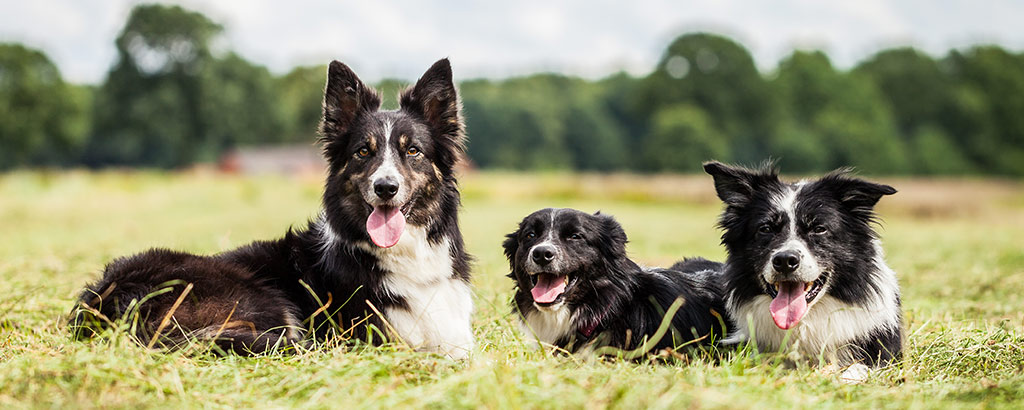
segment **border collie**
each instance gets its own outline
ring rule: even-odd
[[[704,164],[705,171],[713,177],[717,196],[727,205],[718,223],[723,230],[722,241],[729,253],[724,272],[724,284],[729,312],[736,322],[736,331],[727,338],[726,343],[752,340],[758,348],[774,350],[790,348],[809,358],[823,358],[834,364],[860,372],[901,358],[902,320],[900,293],[895,273],[886,265],[880,241],[872,226],[877,220],[873,208],[882,196],[896,193],[895,188],[851,177],[847,168],[832,172],[817,180],[788,183],[780,181],[777,169],[770,165],[754,170],[709,162]],[[861,377],[844,373],[844,377]]]
[[[680,297],[684,303],[674,316],[671,325],[671,336],[667,332],[660,340],[650,340],[647,351],[698,343],[709,344],[722,336],[728,323],[721,290],[710,276],[719,269],[719,264],[701,259],[686,260],[683,271],[652,268],[642,269],[626,256],[627,237],[619,223],[612,217],[598,213],[593,215],[572,209],[543,209],[525,217],[515,232],[508,234],[503,246],[511,268],[509,276],[515,281],[514,312],[518,312],[523,330],[528,338],[571,351],[607,346],[631,350],[641,347],[654,336],[671,304]]]
[[[442,353],[453,358],[465,358],[475,344],[469,321],[473,307],[470,288],[469,257],[465,250],[456,215],[461,202],[452,168],[464,152],[464,130],[460,104],[447,58],[431,66],[415,84],[400,94],[400,109],[383,112],[378,92],[364,84],[349,67],[335,60],[329,65],[320,128],[322,148],[329,164],[320,216],[303,229],[288,231],[281,240],[259,241],[225,253],[206,257],[156,248],[111,262],[100,279],[83,292],[71,324],[88,336],[94,323],[122,318],[129,310],[139,314],[138,339],[174,346],[189,337],[215,341],[221,347],[245,354],[293,344],[309,336],[322,340],[333,335],[380,341],[380,336],[397,337],[418,350]]]

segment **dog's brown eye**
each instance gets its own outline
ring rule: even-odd
[[[531,238],[531,239],[536,237],[536,236],[535,232],[531,231],[530,231],[525,234],[526,239],[527,238]]]
[[[370,153],[369,149],[364,147],[360,148],[357,152],[357,156],[363,158],[367,157]]]
[[[759,226],[758,231],[760,233],[769,234],[774,232],[774,230],[770,224],[763,224]]]
[[[581,234],[579,233],[574,233],[569,236],[569,239],[575,240],[579,240],[583,238]]]
[[[409,147],[407,150],[407,155],[410,156],[415,156],[419,154],[420,152],[420,150],[416,147]]]
[[[812,228],[812,233],[820,235],[820,234],[824,234],[828,232],[827,228],[823,225],[819,225]]]

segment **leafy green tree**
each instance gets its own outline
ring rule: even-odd
[[[947,175],[966,174],[974,172],[973,166],[965,157],[962,151],[945,132],[936,127],[920,127],[911,138],[910,151],[915,153],[916,162],[914,169],[917,174]]]
[[[826,171],[835,163],[831,147],[826,144],[820,131],[816,129],[809,123],[803,123],[792,120],[785,120],[780,125],[777,133],[771,138],[770,157],[776,161],[783,170],[792,173],[807,173]]]
[[[204,141],[206,147],[199,153],[210,160],[225,147],[250,144],[268,144],[285,142],[284,135],[283,113],[277,108],[278,96],[273,77],[266,68],[253,65],[234,53],[229,53],[226,57],[212,61],[208,69],[201,73],[202,86],[201,119],[204,123],[206,135]],[[308,126],[315,127],[316,121]],[[309,138],[307,142],[312,143],[313,139]]]
[[[468,145],[470,157],[481,166],[510,169],[547,169],[568,168],[571,164],[571,159],[560,137],[560,129],[553,128],[551,114],[540,113],[526,104],[512,100],[492,99],[485,98],[481,99],[471,97],[464,100],[464,106],[470,138]]]
[[[215,158],[223,148],[236,144],[276,142],[283,131],[282,114],[277,107],[276,91],[269,73],[232,53],[220,59],[213,55],[210,44],[222,33],[222,27],[201,14],[177,6],[157,5],[141,5],[134,8],[116,41],[119,58],[97,94],[94,137],[86,153],[86,162],[93,165],[119,164],[173,167]]]
[[[141,5],[134,8],[115,43],[118,51],[118,60],[98,92],[96,106],[96,129],[85,159],[92,164],[148,164],[167,167],[187,164],[196,159],[207,135],[207,124],[202,115],[203,82],[200,73],[214,62],[209,48],[211,41],[223,28],[199,13],[188,11],[178,6]]]
[[[998,46],[977,46],[963,52],[952,51],[945,61],[949,68],[956,83],[955,98],[956,106],[943,116],[946,130],[963,148],[974,164],[989,172],[1011,175],[1024,175],[1024,118],[1021,114],[1024,110],[1024,56],[1011,53]]]
[[[580,79],[550,74],[541,74],[497,82],[481,80],[465,82],[461,87],[469,135],[469,155],[479,166],[520,169],[527,168],[570,168],[604,170],[620,167],[628,161],[621,129],[605,104],[604,89],[600,86]]]
[[[641,87],[643,80],[631,76],[623,72],[619,72],[601,80],[596,84],[601,93],[596,97],[603,110],[608,113],[609,120],[618,125],[620,138],[625,146],[639,147],[647,129],[647,119],[639,116],[635,106],[637,95]],[[625,165],[632,168],[637,168],[642,159],[634,155],[630,155]]]
[[[866,76],[875,83],[884,100],[889,106],[901,133],[907,136],[913,135],[919,127],[936,126],[951,101],[951,78],[942,71],[938,62],[922,52],[908,47],[881,51],[857,66],[853,73]]]
[[[840,94],[844,75],[835,70],[827,56],[822,51],[801,51],[797,50],[780,62],[771,85],[778,96],[785,111],[799,123],[805,124],[810,123],[828,106],[835,104],[835,100],[843,98]]]
[[[661,108],[681,104],[691,104],[706,112],[713,125],[731,138],[734,159],[743,162],[753,162],[761,160],[766,154],[768,140],[778,124],[779,118],[769,87],[758,71],[750,54],[743,46],[725,37],[704,33],[681,35],[669,45],[653,73],[645,79],[633,101],[637,115],[650,121]]]
[[[645,169],[651,171],[675,171],[696,172],[700,170],[703,162],[710,159],[730,161],[729,139],[717,130],[708,116],[698,107],[686,104],[681,104],[660,109],[654,116],[650,134],[646,137],[644,147]]]
[[[85,117],[89,98],[89,88],[68,85],[64,82],[58,69],[43,52],[16,44],[0,44],[0,169],[29,165],[52,165],[68,161],[84,142],[87,135],[88,122]]]
[[[570,107],[566,112],[564,132],[565,143],[573,159],[573,168],[579,170],[586,170],[609,171],[624,168],[629,162],[632,151],[628,149],[625,143],[621,137],[622,133],[620,126],[605,112],[596,104],[588,104],[580,102]]]
[[[769,152],[778,157],[785,168],[800,172],[818,171],[843,166],[857,166],[869,172],[904,172],[909,169],[904,142],[894,124],[887,104],[879,104],[882,98],[869,78],[836,71],[824,53],[797,51],[781,62],[772,85],[789,120],[779,128],[781,132],[772,138]]]
[[[275,79],[276,93],[279,99],[279,106],[281,111],[284,141],[301,143],[315,140],[317,126],[322,114],[322,101],[327,69],[327,65],[296,67],[285,75]]]
[[[851,106],[831,107],[823,111],[815,119],[811,126],[828,149],[828,169],[846,166],[854,166],[868,173],[881,174],[906,173],[910,168],[907,158],[905,145],[893,126],[888,111],[874,104],[879,100],[868,97],[875,94],[869,84],[848,89]],[[859,98],[856,92],[864,92],[865,96]]]
[[[842,74],[836,71],[826,55],[819,51],[796,51],[781,61],[771,83],[780,103],[780,110],[784,112],[786,118],[780,126],[778,132],[771,138],[769,152],[779,163],[782,168],[794,172],[808,173],[821,171],[833,165],[831,148],[823,143],[821,132],[812,126],[825,108],[834,105],[843,82]]]

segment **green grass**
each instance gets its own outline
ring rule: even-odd
[[[319,349],[296,355],[250,358],[146,350],[121,333],[87,342],[72,341],[62,321],[79,289],[97,276],[106,260],[156,245],[210,254],[257,239],[278,237],[290,226],[300,226],[317,211],[321,186],[318,178],[238,177],[207,174],[27,172],[0,175],[0,407],[484,407],[488,408],[701,407],[755,408],[770,407],[1019,407],[1024,404],[1024,195],[1020,182],[978,180],[929,181],[890,180],[902,193],[883,199],[880,211],[886,222],[881,230],[890,265],[900,274],[908,336],[905,360],[899,366],[875,372],[867,383],[852,386],[839,383],[836,376],[810,367],[785,368],[779,355],[729,354],[718,364],[702,356],[687,363],[637,363],[588,357],[550,356],[521,343],[508,308],[511,285],[499,243],[525,214],[547,206],[566,206],[615,214],[630,235],[630,256],[647,265],[667,265],[687,254],[723,258],[714,222],[719,209],[708,178],[699,177],[485,173],[464,176],[462,226],[469,249],[476,258],[474,277],[477,306],[473,321],[479,347],[470,361],[452,362],[436,356],[409,352],[399,346]]]

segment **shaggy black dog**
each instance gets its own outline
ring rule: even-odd
[[[627,239],[622,227],[610,216],[598,214],[593,215],[571,209],[544,209],[527,216],[516,231],[508,235],[503,247],[511,268],[510,276],[515,282],[514,310],[519,313],[524,332],[528,337],[573,351],[585,346],[593,347],[608,346],[631,350],[640,347],[650,350],[716,342],[723,334],[728,321],[721,291],[714,277],[721,265],[701,259],[686,260],[673,269],[641,268],[627,257],[625,247]],[[676,299],[682,299],[683,304],[672,318],[670,331],[656,339],[656,333],[668,310]]]

